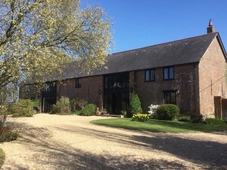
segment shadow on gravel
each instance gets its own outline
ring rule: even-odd
[[[185,160],[196,163],[196,164],[205,165],[209,167],[209,169],[227,169],[227,145],[221,143],[209,141],[201,141],[186,139],[181,138],[172,136],[161,137],[159,136],[154,137],[142,136],[133,136],[132,139],[143,143],[148,144],[153,148],[159,150],[163,150],[161,151],[167,152]]]
[[[128,148],[134,149],[139,147],[146,150],[154,150],[154,149],[163,151],[172,154],[181,159],[201,165],[201,167],[206,167],[212,169],[227,169],[227,145],[221,143],[210,141],[201,141],[181,138],[170,134],[150,133],[149,132],[150,136],[146,135],[139,136],[135,135],[131,136],[129,135],[125,135],[121,133],[114,133],[85,128],[81,128],[73,129],[73,127],[66,127],[62,128],[58,128],[58,130],[68,132],[73,134],[82,133],[82,134],[92,136],[95,140],[95,138],[99,138],[118,143],[126,144]],[[179,165],[175,165],[171,166],[170,162],[163,163],[159,162],[159,164],[162,164],[164,168],[169,168],[168,165],[175,168],[184,168]],[[155,164],[151,159],[150,165]],[[150,166],[150,168],[162,168],[154,166],[155,167]],[[142,134],[147,132],[139,132]]]
[[[189,168],[178,162],[173,161],[173,162],[162,160],[156,160],[151,157],[149,161],[141,160],[136,159],[136,155],[120,156],[111,156],[109,153],[100,155],[93,154],[76,149],[59,141],[50,140],[53,134],[48,129],[41,127],[35,127],[22,123],[15,122],[14,126],[21,129],[21,137],[19,137],[18,141],[34,153],[32,160],[41,166],[36,169],[41,169],[44,167],[51,167],[55,169],[90,169],[94,170],[105,169],[112,170],[125,169],[123,170],[132,169],[138,170],[157,169],[187,169]],[[105,132],[105,131],[79,127],[70,126],[60,127],[52,127],[63,133],[68,133],[71,135],[81,134],[90,136],[94,139],[98,138],[113,142],[127,145],[127,147],[133,149],[135,148],[148,151],[151,150],[158,150],[166,152],[184,160],[201,165],[201,168],[216,169],[227,169],[227,145],[216,142],[208,141],[201,141],[181,138],[170,134],[149,133],[149,137],[146,132],[140,132],[141,135],[133,135],[133,136],[120,133]],[[15,165],[21,169],[25,169],[27,168],[20,165]]]
[[[61,141],[55,141],[51,140],[52,133],[45,128],[37,128],[23,123],[19,123],[15,125],[20,128],[22,134],[18,142],[22,144],[34,153],[33,158],[33,162],[41,166],[36,169],[42,169],[46,167],[51,167],[51,169],[60,169],[75,170],[79,169],[94,170],[101,170],[105,169],[112,170],[122,170],[120,169],[129,170],[138,170],[161,169],[186,169],[186,167],[177,162],[170,162],[162,160],[155,160],[151,158],[149,161],[137,160],[134,155],[120,156],[112,156],[108,154],[97,155],[82,151],[69,146],[64,145]],[[76,135],[78,132],[100,138],[104,138],[107,139],[110,135],[113,141],[127,143],[128,136],[121,135],[117,134],[105,133],[101,131],[97,131],[90,129],[86,129],[82,128],[77,131],[75,130],[69,130],[66,128],[60,129],[56,127],[58,129],[66,132],[66,131],[71,133],[71,135]],[[28,169],[20,165],[15,165],[20,169]],[[121,138],[126,138],[122,142]]]
[[[88,135],[95,139],[99,138],[103,139],[107,141],[112,141],[117,143],[126,144],[128,149],[129,148],[133,149],[138,147],[142,150],[154,150],[154,149],[163,151],[172,154],[181,159],[201,165],[203,167],[214,169],[227,169],[227,145],[216,142],[208,141],[202,141],[186,139],[178,137],[173,135],[167,134],[164,135],[159,133],[149,133],[150,136],[147,135],[141,136],[134,135],[134,136],[125,135],[121,133],[113,133],[104,131],[100,131],[86,128],[78,128],[74,129],[70,126],[64,128],[56,127],[55,128],[60,131],[67,132],[73,134],[73,133],[77,134],[80,133],[84,135]],[[179,168],[183,168],[183,166],[175,162],[175,165],[171,165],[171,162],[159,161],[159,165],[163,164],[160,166],[151,166],[157,164],[151,159],[149,168],[165,168],[172,169],[169,167]]]

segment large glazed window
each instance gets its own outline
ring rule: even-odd
[[[129,74],[127,71],[126,73],[122,73],[105,75],[104,78],[104,108],[109,112],[107,113],[116,114],[121,114],[121,111],[124,110],[128,111],[129,109]]]
[[[105,79],[104,81],[105,85],[105,89],[113,89],[124,88],[128,88],[129,86],[129,77],[128,73],[122,73],[120,74],[106,75],[104,79]]]
[[[56,92],[56,82],[47,82],[45,85],[45,90],[43,91],[48,92]]]

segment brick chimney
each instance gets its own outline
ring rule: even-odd
[[[209,20],[209,24],[207,28],[207,33],[213,33],[214,31],[214,29],[211,19]]]

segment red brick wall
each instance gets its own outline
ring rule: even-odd
[[[145,75],[144,70],[130,72],[129,84],[132,88],[136,82],[136,92],[141,99],[143,111],[147,111],[150,104],[163,104],[164,95],[163,90],[176,90],[176,103],[180,108],[182,113],[190,114],[193,113],[201,113],[206,114],[209,116],[214,116],[214,96],[220,96],[226,98],[227,96],[226,75],[226,62],[217,39],[215,39],[205,53],[199,64],[189,64],[174,66],[175,78],[174,80],[163,80],[163,68],[155,68],[155,82],[145,82]],[[81,78],[82,81],[81,88],[75,88],[75,79],[67,80],[63,81],[62,84],[58,84],[57,93],[58,97],[63,96],[69,97],[70,99],[79,98],[87,100],[89,103],[93,103],[102,108],[103,96],[103,90],[100,95],[100,89],[103,89],[103,75],[98,76]],[[29,98],[36,94],[31,91],[30,93],[24,96]]]
[[[199,80],[200,78],[199,84],[200,90],[199,88],[200,102],[200,113],[205,114],[210,117],[214,116],[214,96],[219,96],[226,97],[226,89],[227,91],[226,84],[226,66],[225,59],[217,39],[214,39],[204,56],[203,56],[199,65]]]
[[[103,89],[103,76],[96,76],[92,77],[87,77],[81,78],[81,87],[79,88],[75,88],[75,79],[66,80],[61,83],[58,87],[58,94],[59,98],[61,96],[69,97],[70,99],[77,98],[83,99],[91,103],[98,105],[96,106],[103,107],[99,105],[101,105],[103,96],[103,92],[99,90],[102,89]]]
[[[39,95],[40,97],[40,87],[36,85],[27,85],[24,84],[20,85],[20,87],[19,94],[20,98],[25,99],[34,99],[38,97]],[[26,91],[26,86],[29,86],[29,91]]]
[[[174,66],[175,78],[174,80],[163,80],[163,68],[156,68],[155,71],[155,81],[151,82],[145,82],[145,74],[144,70],[138,71],[136,73],[136,87],[137,87],[136,91],[140,98],[142,103],[142,107],[144,111],[147,111],[150,104],[162,104],[164,101],[164,95],[163,90],[176,90],[176,104],[180,107],[181,111],[181,113],[186,113],[188,114],[196,112],[197,100],[194,99],[198,96],[196,96],[196,89],[198,89],[196,82],[199,82],[196,80],[197,70],[197,64],[189,64],[185,65],[182,65]]]

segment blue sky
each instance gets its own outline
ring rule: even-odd
[[[141,1],[137,0],[81,0],[81,5],[89,4],[92,5],[98,5],[103,8],[106,13],[112,18],[113,25],[111,29],[114,31],[113,38],[115,42],[115,48],[109,53],[113,53],[152,45],[186,38],[206,34],[209,21],[211,19],[213,23],[215,30],[220,33],[224,45],[227,51],[227,0],[145,0]]]

